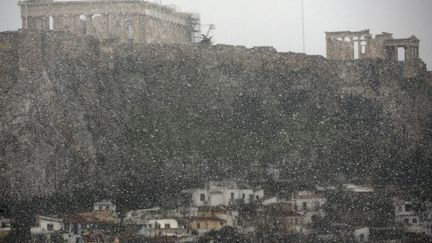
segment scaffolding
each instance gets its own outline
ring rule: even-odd
[[[201,40],[201,25],[200,14],[196,13],[192,14],[191,14],[190,20],[192,29],[192,34],[191,39],[192,43],[199,43]]]

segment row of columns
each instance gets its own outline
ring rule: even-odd
[[[353,37],[352,36],[351,41],[353,44],[353,56],[355,56],[354,52],[355,53],[356,52],[355,49],[358,48],[358,58],[360,58],[367,55],[368,52],[369,38],[365,37],[362,39],[363,36],[359,36],[357,37]],[[364,52],[362,52],[362,46],[365,46]],[[362,41],[363,42],[367,43],[364,45],[362,45]],[[357,46],[354,45],[357,44]],[[355,38],[357,39],[354,39]],[[355,60],[355,57],[354,58]]]
[[[64,15],[46,16],[30,16],[22,18],[23,24],[23,29],[29,29],[50,30],[50,17],[52,18],[53,24],[53,30],[66,31],[70,31],[76,34],[87,35],[97,34],[92,31],[94,25],[93,18],[94,14],[89,15],[74,15],[68,16]],[[103,22],[105,26],[102,30],[100,34],[104,35],[108,35],[112,30],[111,22],[112,22],[110,14],[101,14],[100,18],[103,18]],[[131,27],[127,26],[126,31],[130,32],[130,28]],[[127,25],[131,25],[130,21]]]
[[[405,59],[410,59],[408,60],[417,59],[419,58],[419,47],[417,46],[407,46],[409,47],[405,47]]]
[[[347,57],[344,57],[349,60],[353,60],[357,58],[363,58],[368,55],[370,38],[369,36],[364,36],[353,36],[331,37],[327,37],[327,56],[330,56],[330,58],[336,58],[340,56],[334,53],[328,53],[331,52],[338,52]],[[338,42],[350,43],[350,47],[345,46],[347,45],[338,46]],[[339,49],[344,47],[344,50]],[[358,53],[357,52],[358,49]]]
[[[408,46],[401,46],[404,48],[405,52],[405,61],[414,60],[418,59],[419,57],[419,46],[410,45]],[[394,60],[398,60],[398,48],[400,48],[396,46],[392,46],[390,47],[386,47],[386,52],[387,58]]]
[[[125,42],[133,40],[139,43],[153,42],[161,41],[174,42],[178,39],[185,42],[190,41],[190,36],[182,37],[183,33],[175,28],[184,28],[183,25],[177,24],[172,30],[170,25],[166,26],[158,26],[157,20],[155,23],[149,22],[149,29],[143,26],[146,16],[144,15],[136,15],[98,14],[98,18],[93,18],[96,14],[76,15],[61,15],[57,14],[52,16],[30,16],[23,18],[23,28],[30,29],[65,31],[69,31],[77,35],[89,35],[101,40],[109,39],[113,37],[118,38],[120,42]]]

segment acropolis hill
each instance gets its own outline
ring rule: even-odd
[[[189,23],[191,15],[174,12],[170,9],[140,1],[88,1],[79,3],[43,1],[20,2],[23,15],[23,27],[20,31],[0,33],[0,179],[2,194],[17,199],[38,195],[50,196],[55,192],[64,193],[102,191],[121,197],[121,188],[132,185],[152,191],[156,186],[162,195],[169,195],[172,180],[184,186],[216,176],[249,177],[268,164],[285,160],[285,169],[296,168],[294,179],[306,173],[317,180],[338,180],[336,174],[346,178],[359,177],[382,183],[404,181],[387,173],[389,165],[397,173],[412,173],[415,178],[421,178],[430,165],[425,162],[432,157],[432,77],[418,56],[418,41],[410,37],[406,62],[399,62],[394,56],[391,39],[383,44],[385,57],[367,58],[368,49],[359,48],[359,57],[355,60],[353,42],[337,43],[339,36],[329,35],[327,40],[344,53],[327,58],[302,54],[277,52],[273,47],[246,48],[239,46],[197,44],[194,38],[195,32]],[[363,31],[356,44],[364,47],[362,36],[370,36]],[[410,172],[404,169],[407,164],[415,165]]]

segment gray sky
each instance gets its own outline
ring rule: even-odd
[[[306,36],[306,53],[325,55],[325,43],[324,32],[329,31],[370,29],[372,33],[377,34],[383,32],[393,33],[395,38],[403,38],[415,35],[421,40],[420,47],[420,56],[428,65],[429,70],[432,66],[432,29],[430,25],[432,21],[432,0],[363,0],[359,1],[349,0],[305,0]],[[301,0],[162,0],[163,4],[177,5],[181,10],[200,13],[203,24],[216,24],[215,39],[217,43],[244,45],[249,47],[256,46],[274,46],[280,51],[287,51],[302,52],[301,25]],[[19,9],[16,4],[17,0],[0,0],[0,31],[15,30],[21,25]]]

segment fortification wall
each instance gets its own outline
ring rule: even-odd
[[[18,66],[18,33],[16,32],[7,32],[0,35],[0,95],[6,94],[13,85],[17,82],[19,69]]]

